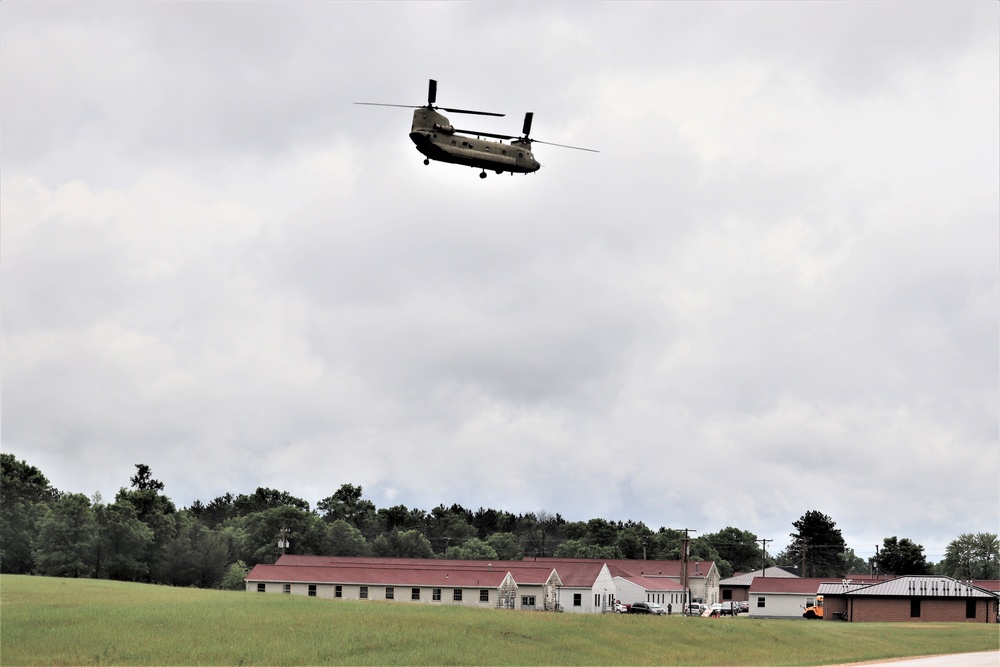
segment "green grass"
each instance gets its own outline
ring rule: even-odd
[[[0,663],[4,665],[394,665],[820,665],[934,654],[1000,649],[1000,628],[992,624],[887,624],[687,618],[500,611],[422,604],[323,600],[296,596],[183,589],[116,582],[0,575]]]

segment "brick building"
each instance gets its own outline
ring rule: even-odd
[[[996,623],[998,619],[998,595],[987,588],[943,576],[927,575],[912,575],[872,584],[824,584],[819,591],[825,598],[826,617],[861,622],[963,622]]]

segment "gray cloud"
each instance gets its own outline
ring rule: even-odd
[[[344,482],[359,483],[377,504],[489,506],[714,530],[733,524],[783,544],[794,520],[812,508],[831,514],[859,554],[893,534],[939,549],[960,532],[996,530],[998,311],[998,49],[996,5],[874,2],[866,5],[625,4],[463,4],[127,5],[5,4],[0,45],[3,88],[3,447],[39,467],[63,490],[112,495],[140,462],[148,463],[179,504],[269,485],[316,502]],[[477,178],[475,171],[436,163],[426,167],[406,137],[408,110],[353,106],[356,101],[422,104],[432,76],[442,104],[507,112],[507,118],[462,118],[460,126],[517,133],[524,111],[535,111],[533,137],[601,149],[596,155],[537,145],[542,171],[534,176]]]

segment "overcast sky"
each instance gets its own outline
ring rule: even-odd
[[[2,109],[2,446],[65,491],[112,496],[144,462],[178,506],[266,486],[315,502],[351,482],[379,507],[451,505],[559,513],[569,521],[601,517],[711,533],[731,524],[785,547],[793,522],[811,509],[831,515],[856,553],[868,557],[886,536],[910,537],[935,561],[961,532],[998,531],[998,303],[1000,299],[1000,4],[994,2],[744,3],[57,3],[7,1],[0,4]],[[423,161],[408,137],[411,111],[352,103],[425,104],[429,78],[438,79],[438,104],[506,113],[504,118],[449,115],[455,126],[516,135],[526,111],[534,111],[533,138],[601,150],[593,154],[536,144],[539,173],[480,177],[476,169]]]

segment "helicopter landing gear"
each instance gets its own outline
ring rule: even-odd
[[[423,162],[424,165],[429,165],[430,161],[430,160],[425,158]]]
[[[480,175],[481,180],[482,179],[484,179],[488,176],[487,175],[484,169]]]

